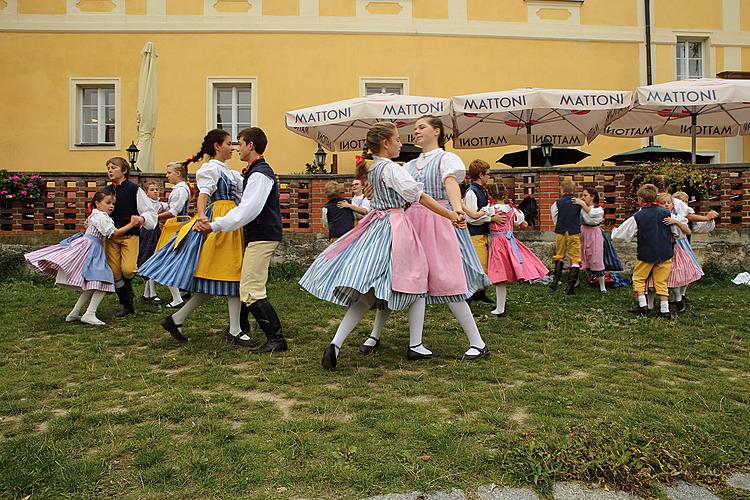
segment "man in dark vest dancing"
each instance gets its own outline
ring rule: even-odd
[[[286,351],[287,343],[282,334],[281,324],[273,307],[267,298],[266,286],[271,258],[282,237],[279,190],[275,174],[263,156],[267,145],[267,138],[263,130],[257,127],[251,127],[241,131],[238,135],[240,159],[249,163],[243,172],[243,195],[240,203],[223,217],[218,217],[210,224],[206,218],[196,223],[195,230],[205,234],[212,232],[228,232],[244,226],[245,247],[240,285],[240,298],[243,303],[242,319],[242,329],[245,334],[249,328],[248,313],[252,314],[258,325],[266,337],[266,342],[252,351],[257,354]]]

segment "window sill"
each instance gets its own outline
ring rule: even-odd
[[[70,145],[69,150],[72,151],[97,150],[111,150],[118,151],[122,149],[117,143],[75,143]]]

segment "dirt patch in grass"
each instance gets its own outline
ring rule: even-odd
[[[231,394],[243,399],[254,402],[271,402],[277,407],[282,414],[282,418],[286,419],[290,418],[291,409],[296,405],[297,401],[288,399],[278,395],[274,394],[257,391],[251,391],[231,390]]]
[[[514,410],[510,415],[510,419],[516,423],[520,426],[524,426],[525,422],[529,419],[529,415],[527,411],[527,408],[523,407],[519,407]]]
[[[47,421],[43,421],[38,425],[37,430],[38,433],[45,433],[48,431],[48,427],[49,425]]]
[[[556,377],[557,380],[581,380],[589,377],[591,375],[587,372],[582,370],[575,370],[567,375]]]
[[[439,399],[426,395],[418,395],[416,396],[411,396],[402,399],[409,404],[432,404],[439,401]]]
[[[54,416],[59,417],[63,417],[69,414],[69,410],[67,409],[52,409],[51,411]]]
[[[182,366],[178,367],[171,368],[165,369],[163,369],[155,370],[165,374],[167,375],[165,376],[171,376],[183,372],[192,368],[192,366]]]

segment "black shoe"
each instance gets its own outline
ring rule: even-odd
[[[561,278],[563,270],[564,265],[561,260],[556,260],[553,275],[553,280],[549,287],[553,290],[555,290]]]
[[[470,300],[477,300],[486,303],[493,304],[496,302],[486,295],[486,289],[481,289],[474,293]]]
[[[407,360],[424,360],[432,358],[432,354],[423,354],[418,352],[413,349],[422,345],[422,343],[414,346],[409,346],[407,353]]]
[[[686,311],[686,304],[683,298],[681,300],[676,302],[670,303],[670,309],[674,311],[674,312],[678,314],[682,313]]]
[[[181,302],[177,304],[172,303],[168,303],[165,307],[169,308],[178,309],[182,307],[185,303],[186,302]]]
[[[182,334],[179,329],[182,325],[175,324],[173,319],[171,315],[161,320],[160,324],[164,329],[168,331],[173,338],[179,342],[183,343],[188,341],[189,339]]]
[[[491,356],[490,355],[490,351],[487,347],[479,348],[475,346],[470,346],[470,349],[474,349],[479,353],[475,354],[464,354],[460,360],[466,362],[471,361]]]
[[[638,315],[647,315],[651,314],[651,310],[646,306],[640,307],[641,306],[637,306],[629,311],[632,313]]]
[[[565,292],[568,295],[575,295],[576,282],[578,281],[579,271],[580,273],[579,267],[570,267],[569,272],[568,279],[568,283]]]
[[[507,316],[507,310],[500,313],[495,313],[491,311],[489,313],[491,317],[496,318],[503,318]]]
[[[368,339],[370,339],[375,340],[375,344],[371,346],[370,345],[362,344],[360,347],[360,353],[366,356],[370,354],[378,348],[380,344],[380,339],[369,335]]]
[[[667,319],[671,319],[672,317],[672,316],[670,312],[662,312],[660,311],[655,315],[659,318]]]
[[[333,344],[329,344],[325,350],[323,355],[322,362],[322,368],[326,370],[331,371],[335,370],[337,365],[337,360],[336,351],[337,347]]]
[[[124,283],[122,287],[115,289],[120,303],[123,307],[121,311],[115,313],[115,317],[124,317],[135,313],[133,302],[134,296],[132,286],[132,279],[123,279]]]
[[[233,335],[228,332],[224,335],[228,343],[252,349],[257,348],[260,344],[260,342],[252,338],[244,339],[241,338],[244,333],[241,333],[237,335]]]
[[[251,351],[257,354],[288,351],[288,346],[286,340],[283,336],[280,321],[275,311],[270,302],[266,299],[262,299],[255,302],[249,306],[249,311],[253,316],[261,330],[266,336],[266,342],[258,348]]]
[[[152,296],[154,297],[144,297],[143,300],[144,303],[155,305],[160,305],[162,304],[162,300],[157,296]]]

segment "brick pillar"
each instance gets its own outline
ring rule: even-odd
[[[538,206],[540,213],[540,230],[553,230],[554,226],[551,216],[550,207],[556,200],[559,196],[559,172],[554,170],[540,172],[538,176],[538,189],[537,194]]]

